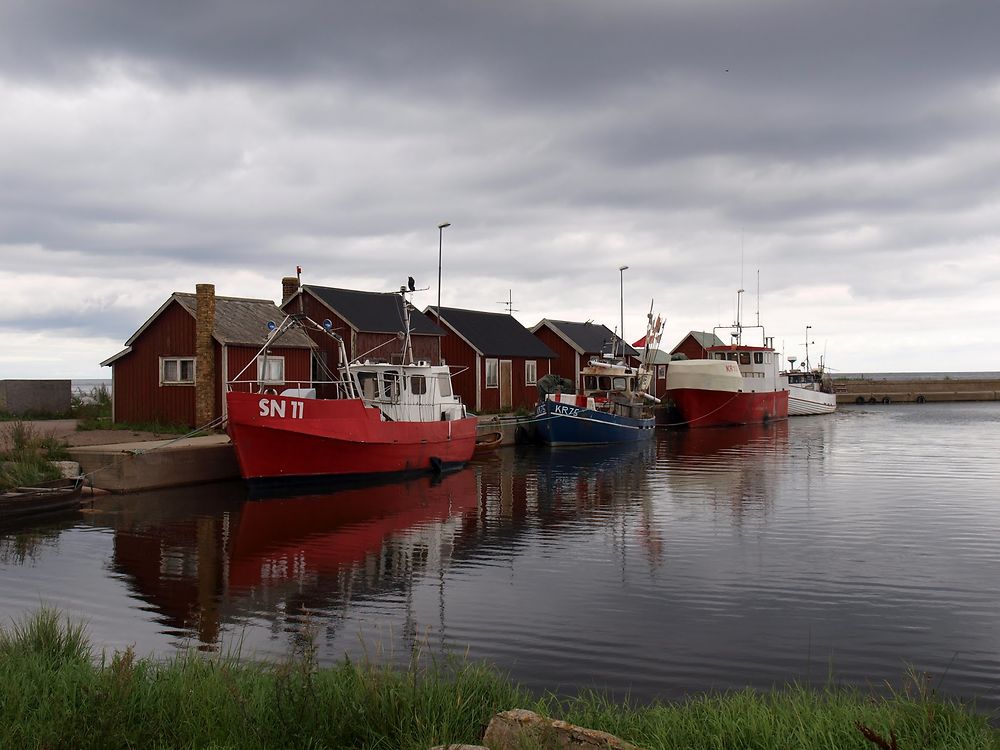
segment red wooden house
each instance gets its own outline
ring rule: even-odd
[[[605,326],[588,321],[583,323],[544,319],[531,329],[532,333],[555,352],[557,358],[552,362],[552,372],[572,381],[578,389],[581,385],[581,371],[591,359],[612,351],[623,352],[636,365],[641,354],[624,342]]]
[[[442,341],[444,360],[452,369],[453,388],[467,406],[477,413],[494,413],[515,409],[532,409],[538,400],[537,380],[551,371],[550,366],[556,354],[509,314],[477,311],[453,308],[442,308],[439,323],[448,334]],[[436,308],[430,307],[424,312],[437,320]]]
[[[404,320],[401,296],[397,293],[379,293],[311,285],[298,285],[297,277],[288,277],[282,280],[283,294],[282,310],[288,314],[303,313],[318,323],[328,319],[332,322],[332,329],[344,339],[348,361],[358,359],[385,362],[402,362]],[[410,326],[413,357],[416,361],[438,362],[440,358],[442,330],[421,312],[410,306]],[[330,397],[335,395],[332,387],[322,388],[321,381],[336,379],[340,363],[338,344],[330,337],[318,332],[309,332],[317,348],[312,379],[319,384],[320,395]]]
[[[314,344],[300,331],[291,331],[259,362],[254,359],[269,334],[267,322],[281,320],[283,315],[272,301],[215,296],[213,285],[198,285],[198,294],[174,292],[127,341],[125,349],[100,364],[112,367],[112,417],[115,422],[179,424],[198,427],[224,414],[226,383],[234,379],[249,364],[240,379],[246,382],[240,387],[259,386],[277,388],[309,379]]]
[[[685,355],[689,359],[702,359],[707,358],[707,348],[713,346],[722,346],[723,342],[718,336],[711,332],[690,331],[670,352],[670,355],[681,354]]]

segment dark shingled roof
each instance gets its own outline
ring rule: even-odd
[[[215,316],[213,337],[222,344],[262,346],[269,334],[267,323],[272,320],[278,325],[286,316],[271,300],[264,300],[215,296]],[[312,348],[314,345],[306,334],[298,329],[292,329],[281,336],[277,346],[297,348]],[[197,308],[197,298],[195,294],[175,292],[172,297],[184,307],[192,316],[196,316]]]
[[[505,313],[486,312],[452,308],[442,308],[442,321],[449,325],[464,339],[482,354],[488,356],[505,356],[547,358],[556,358],[556,354],[513,317]],[[433,306],[427,310],[434,310]]]
[[[692,337],[704,348],[715,346],[721,346],[725,343],[713,332],[689,331],[678,343],[671,352],[674,352],[684,341],[687,337]]]
[[[399,293],[369,292],[309,285],[303,285],[302,289],[311,293],[356,330],[371,333],[398,333],[404,329],[402,303]],[[444,332],[422,313],[410,305],[410,325],[412,333],[418,334],[444,336]]]
[[[547,324],[566,339],[581,353],[601,353],[610,349],[612,342],[618,341],[619,350],[622,342],[612,331],[602,324],[587,322],[583,323],[546,319],[537,325],[535,330],[543,324]],[[641,355],[633,347],[625,343],[625,355],[637,357]]]

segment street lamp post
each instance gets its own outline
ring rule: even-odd
[[[443,229],[450,226],[450,222],[444,222],[438,225],[439,233],[439,250],[437,302],[436,315],[438,325],[440,326],[441,320],[440,310],[441,306],[441,280],[442,258]],[[442,357],[441,354],[441,338],[439,335],[439,360],[438,364],[441,364]]]
[[[623,306],[623,272],[629,268],[626,264],[619,268],[620,274],[620,331],[619,336],[622,346],[622,357],[625,357],[624,323]]]
[[[806,350],[806,368],[807,372],[810,368],[809,359],[809,331],[812,326],[807,324],[805,328],[806,338],[805,344]]]

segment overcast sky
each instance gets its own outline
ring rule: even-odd
[[[219,295],[278,299],[281,277],[302,266],[304,283],[387,291],[415,276],[420,309],[437,301],[438,223],[452,222],[443,235],[443,305],[500,312],[510,293],[517,318],[529,328],[544,317],[619,325],[619,283],[624,285],[625,338],[640,338],[650,304],[667,319],[664,348],[672,348],[687,331],[733,322],[740,284],[746,321],[761,321],[785,354],[804,355],[805,325],[830,366],[843,371],[1000,370],[996,331],[1000,314],[1000,5],[996,1],[820,0],[556,0],[189,1],[0,0],[0,378],[111,377],[98,363],[113,354],[171,293],[213,282]]]

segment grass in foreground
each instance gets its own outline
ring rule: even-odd
[[[984,718],[957,704],[940,701],[922,689],[881,698],[841,689],[817,691],[796,687],[761,695],[749,691],[704,697],[679,704],[636,706],[614,704],[592,694],[568,700],[536,699],[485,665],[412,666],[407,672],[349,662],[318,669],[311,644],[279,665],[252,663],[229,656],[205,657],[194,652],[166,661],[137,658],[131,650],[96,658],[82,628],[47,608],[0,632],[0,746],[23,748],[394,748],[421,750],[448,742],[476,743],[491,715],[517,706],[615,734],[646,748],[865,748],[880,746],[861,735],[860,723],[887,747],[910,748],[999,748],[1000,739]]]

